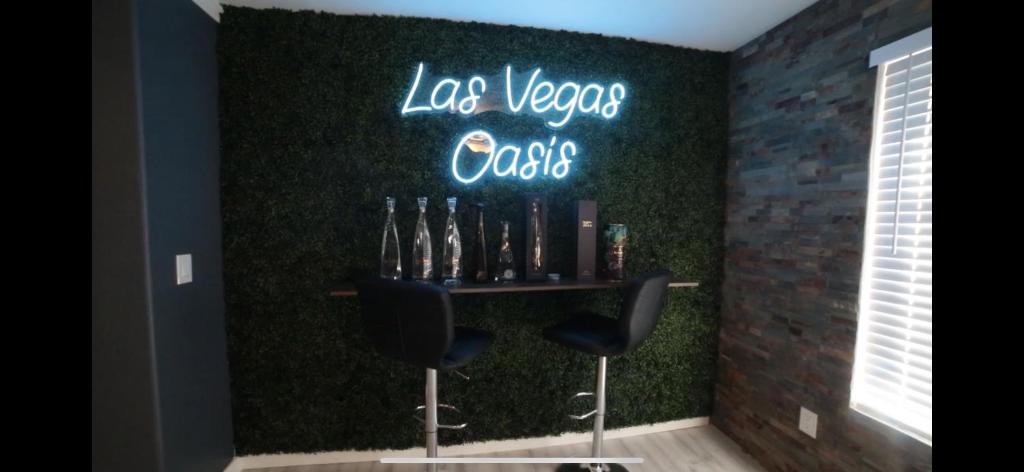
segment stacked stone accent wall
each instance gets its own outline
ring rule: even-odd
[[[780,471],[923,471],[932,469],[932,448],[851,410],[848,406],[857,323],[857,305],[866,205],[873,107],[877,68],[868,68],[869,51],[931,26],[930,0],[838,1],[822,0],[732,53],[730,83],[730,127],[725,272],[713,423],[771,470]],[[801,405],[819,414],[817,440],[797,430]]]

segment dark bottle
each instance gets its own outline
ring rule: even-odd
[[[529,197],[527,208],[528,213],[526,225],[526,249],[525,280],[530,281],[547,280],[546,268],[547,264],[546,235],[546,225],[547,215],[546,202],[543,196],[536,195]]]
[[[479,283],[487,282],[488,276],[485,235],[484,228],[483,203],[479,203],[472,205],[477,208],[478,217],[477,232],[474,253],[474,261],[475,275],[474,280]]]
[[[540,202],[535,200],[531,204],[531,212],[530,223],[532,230],[531,232],[533,240],[531,242],[533,246],[530,263],[531,272],[539,273],[543,272],[544,267],[543,234],[541,223],[541,213]]]

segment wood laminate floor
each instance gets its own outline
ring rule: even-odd
[[[628,469],[633,472],[765,472],[762,468],[736,444],[713,426],[704,426],[604,441],[604,457],[643,457],[644,464],[629,464]],[[377,462],[362,462],[253,469],[244,469],[248,472],[423,472],[424,464],[384,464]],[[557,464],[445,464],[438,467],[440,472],[550,472],[556,470]],[[568,445],[481,455],[488,457],[587,457],[590,453],[590,443]],[[439,454],[444,455],[443,446]]]

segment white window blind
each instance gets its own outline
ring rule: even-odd
[[[882,48],[888,57],[879,64],[870,170],[868,205],[859,303],[858,326],[851,398],[851,408],[931,445],[932,437],[932,59],[930,28],[926,44],[922,44],[920,33],[913,41],[903,40],[894,44],[910,44],[910,49],[897,56],[892,45]]]

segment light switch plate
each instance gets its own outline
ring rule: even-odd
[[[799,430],[816,439],[817,421],[817,414],[801,406],[799,422]]]
[[[177,284],[179,285],[192,282],[192,265],[191,254],[181,254],[176,256],[176,266]]]

